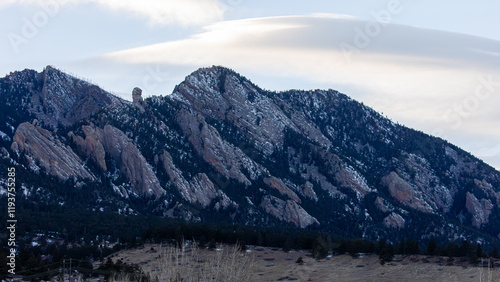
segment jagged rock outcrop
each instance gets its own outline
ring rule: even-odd
[[[26,122],[19,125],[14,136],[11,150],[18,154],[23,153],[30,166],[31,169],[37,171],[41,168],[46,172],[62,180],[75,179],[81,178],[82,179],[94,180],[94,176],[85,167],[82,161],[72,150],[69,146],[65,145],[58,139],[51,134],[51,132],[33,124]]]
[[[404,205],[415,209],[423,212],[432,213],[433,211],[429,204],[422,199],[422,193],[417,189],[400,177],[397,173],[393,171],[388,175],[382,178],[382,183],[388,188],[391,195],[393,197],[399,202]]]
[[[314,188],[314,186],[311,182],[307,181],[306,181],[304,185],[302,187],[301,194],[310,199],[315,200],[313,201],[318,201],[318,198],[316,193],[313,188]]]
[[[410,154],[403,152],[404,159],[402,164],[405,168],[405,171],[409,171],[416,176],[412,178],[407,176],[405,180],[410,181],[414,184],[414,189],[420,192],[424,201],[435,211],[440,210],[446,213],[449,211],[453,204],[453,199],[452,194],[454,193],[455,187],[447,187],[440,183],[439,179],[431,168],[428,160],[415,154]]]
[[[144,101],[142,97],[142,91],[140,88],[136,87],[135,87],[132,92],[132,105],[142,111],[146,110],[145,109],[145,105]]]
[[[102,171],[105,172],[107,171],[107,167],[105,159],[105,153],[104,147],[101,141],[105,138],[102,135],[102,131],[98,130],[92,125],[86,125],[81,127],[85,135],[85,138],[76,135],[72,132],[69,133],[68,136],[72,141],[76,143],[77,147],[79,153],[92,158]]]
[[[122,103],[120,99],[108,93],[97,86],[82,80],[77,79],[48,65],[43,72],[43,86],[41,91],[33,93],[31,97],[30,110],[44,126],[51,128],[55,128],[60,125],[65,126],[71,125],[78,121],[82,120],[100,111],[109,105]]]
[[[347,166],[341,168],[336,175],[337,179],[344,187],[348,187],[355,191],[358,195],[362,196],[372,192],[372,189],[367,185],[366,180],[363,176],[351,167]]]
[[[30,194],[45,190],[35,180],[37,171],[45,171],[61,179],[79,178],[77,186],[63,189],[80,189],[85,181],[97,181],[90,189],[104,187],[91,195],[97,208],[167,216],[196,221],[211,220],[250,225],[271,224],[276,227],[280,220],[302,228],[320,224],[317,228],[334,233],[346,230],[368,239],[392,236],[397,231],[400,236],[455,238],[487,241],[498,235],[497,220],[500,216],[500,173],[475,157],[445,141],[394,123],[368,107],[334,90],[270,92],[262,89],[231,70],[221,67],[204,68],[194,72],[176,87],[171,96],[143,98],[139,88],[133,90],[131,103],[125,102],[88,83],[49,67],[43,72],[28,70],[11,74],[0,80],[0,147],[11,148],[0,151],[2,165],[26,166],[27,186],[34,187]],[[56,204],[64,196],[52,191],[41,195]],[[51,133],[34,125],[21,125],[37,118],[43,128],[51,128]],[[48,188],[71,183],[51,182]],[[410,230],[408,226],[419,226],[418,230]]]
[[[375,201],[375,206],[381,211],[385,213],[390,212],[391,212],[395,209],[387,203],[383,198],[379,197],[377,197]]]
[[[154,196],[159,197],[165,193],[151,167],[138,149],[130,139],[119,129],[110,125],[105,125],[103,129],[91,125],[82,127],[85,134],[85,139],[70,132],[69,136],[76,144],[80,152],[93,159],[103,171],[107,171],[105,159],[105,153],[108,152],[118,166],[121,173],[125,175],[135,189],[134,193],[141,196]]]
[[[1,147],[0,150],[0,157],[3,158],[7,159],[10,158],[10,154],[8,150],[4,147]]]
[[[257,148],[267,155],[271,154],[276,148],[280,148],[283,144],[284,130],[288,128],[307,135],[312,139],[326,146],[330,146],[330,141],[322,135],[318,127],[309,121],[303,112],[295,112],[292,116],[288,116],[280,108],[280,103],[276,103],[273,98],[262,94],[260,90],[247,80],[240,77],[236,74],[223,68],[203,68],[188,76],[184,82],[179,85],[171,96],[175,100],[187,105],[194,110],[208,117],[221,119],[232,123],[243,130],[247,136],[251,136]]]
[[[391,214],[384,218],[383,223],[387,228],[402,229],[405,227],[405,222],[404,218],[400,215],[394,212],[391,213]]]
[[[298,227],[303,228],[313,224],[319,224],[318,220],[306,212],[300,205],[290,199],[285,201],[273,196],[267,195],[262,198],[261,207],[268,213],[274,216],[280,220],[293,223]]]
[[[318,154],[324,161],[328,170],[328,174],[335,177],[336,182],[341,186],[352,190],[360,197],[365,195],[372,191],[366,182],[365,178],[353,168],[343,163],[337,155],[330,152],[322,148],[320,149],[315,148],[312,150],[318,150]]]
[[[495,187],[491,184],[485,180],[479,181],[481,180],[475,179],[474,180],[474,185],[479,189],[483,191],[488,195],[494,198],[495,198],[497,203],[500,203],[500,191],[495,191]]]
[[[160,158],[164,169],[168,175],[172,184],[173,184],[184,199],[193,204],[199,203],[204,208],[210,205],[214,199],[218,198],[222,199],[217,204],[221,207],[226,208],[232,204],[238,206],[230,200],[224,192],[217,190],[206,174],[202,173],[196,175],[188,182],[183,176],[181,171],[174,164],[171,156],[168,152],[164,151]]]
[[[120,130],[110,125],[105,125],[102,131],[103,140],[101,140],[106,150],[120,167],[120,171],[126,175],[139,195],[151,195],[160,196],[165,193],[152,169],[133,142]]]
[[[320,172],[320,167],[312,164],[305,163],[303,159],[307,159],[303,154],[293,147],[288,147],[288,153],[290,161],[292,167],[300,167],[302,171],[301,172],[302,177],[312,184],[310,181],[314,181],[318,183],[321,189],[325,190],[331,198],[343,198],[347,196],[344,193],[340,192],[338,188],[330,182],[324,173]],[[329,159],[329,163],[332,162],[337,163],[339,160],[337,156],[333,154],[329,154],[325,157],[326,154],[324,154],[320,157]],[[296,172],[294,168],[292,172]],[[307,186],[312,188],[310,185]],[[329,172],[331,173],[331,169]]]
[[[482,224],[487,224],[489,221],[489,217],[494,207],[493,202],[489,199],[484,199],[478,200],[474,195],[467,191],[466,198],[466,207],[468,211],[472,216],[472,225],[476,227],[476,228],[480,228]]]
[[[258,176],[268,172],[257,164],[239,149],[223,139],[215,128],[207,123],[201,115],[185,110],[181,110],[177,116],[178,121],[184,133],[197,151],[207,163],[211,165],[220,173],[225,177],[235,179],[246,185],[251,185],[251,180],[255,180]],[[242,171],[244,170],[249,174],[247,175]]]
[[[277,190],[281,195],[288,196],[290,199],[299,204],[302,203],[300,199],[295,192],[294,192],[289,188],[286,185],[283,181],[273,176],[266,178],[263,179],[264,183],[268,185],[270,187]]]

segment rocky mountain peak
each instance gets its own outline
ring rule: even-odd
[[[115,106],[120,100],[96,86],[48,66],[42,73],[31,71],[16,72],[0,80],[0,150],[5,166],[16,163],[27,168],[26,186],[45,186],[37,182],[42,171],[57,181],[91,183],[90,187],[109,193],[93,205],[123,208],[128,205],[147,214],[155,214],[191,220],[216,220],[270,226],[289,224],[302,228],[313,226],[334,233],[367,238],[379,238],[384,235],[396,237],[395,232],[416,238],[428,238],[431,234],[448,238],[467,237],[486,241],[500,236],[499,217],[500,173],[461,149],[442,140],[394,123],[369,108],[334,90],[272,92],[263,90],[232,70],[217,66],[196,70],[176,87],[172,95],[143,99],[139,88],[132,90],[132,106]],[[55,181],[53,186],[64,185],[66,190],[75,188]],[[135,110],[142,105],[147,105],[147,110]]]
[[[40,121],[46,126],[51,128],[55,128],[59,126],[68,126],[93,114],[114,103],[118,102],[118,98],[112,95],[95,85],[83,80],[67,74],[51,66],[47,66],[43,72],[43,85],[40,91],[33,91],[31,98],[30,112],[37,116]]]
[[[218,95],[224,94],[229,95],[236,95],[239,93],[231,90],[237,85],[245,85],[249,86],[251,83],[249,80],[230,69],[220,66],[214,66],[207,68],[201,68],[187,76],[183,82],[175,88],[180,91],[182,94],[188,94],[182,90],[188,88],[196,90],[196,93],[202,95],[207,95],[212,98]],[[259,88],[254,85],[253,84],[252,87]],[[196,97],[202,99],[204,97]]]
[[[191,77],[201,77],[205,78],[206,81],[209,77],[214,81],[216,81],[225,78],[223,77],[228,75],[237,76],[241,76],[233,70],[226,67],[220,66],[212,66],[210,67],[206,67],[200,68],[189,75],[185,78],[187,79]]]

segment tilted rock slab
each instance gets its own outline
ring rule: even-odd
[[[193,204],[198,203],[204,208],[208,207],[215,198],[219,197],[222,199],[218,204],[224,208],[226,208],[232,204],[237,205],[230,200],[226,194],[221,191],[216,189],[214,185],[205,173],[200,173],[196,175],[189,182],[184,178],[181,171],[175,165],[171,156],[168,152],[164,151],[160,158],[164,169],[173,184],[181,195],[183,199]]]
[[[31,168],[39,167],[50,174],[64,181],[72,178],[95,179],[93,175],[86,169],[83,162],[73,150],[69,146],[65,146],[61,141],[52,136],[51,132],[33,124],[26,122],[19,125],[14,136],[11,148],[15,153],[24,153],[26,158],[29,163]]]
[[[152,169],[138,149],[130,139],[119,129],[110,125],[105,125],[103,129],[92,126],[84,126],[83,130],[86,135],[84,139],[71,133],[69,135],[78,146],[78,150],[95,161],[103,171],[107,170],[105,159],[105,152],[108,152],[117,164],[120,170],[127,178],[135,189],[134,193],[143,196],[151,196],[153,195],[157,197],[162,195],[166,192],[160,185],[158,180]]]
[[[472,225],[477,228],[480,228],[482,224],[487,224],[489,221],[489,217],[494,207],[490,199],[484,199],[478,200],[474,195],[467,191],[466,198],[466,206],[467,210],[472,216]]]
[[[268,213],[272,215],[282,221],[290,222],[296,225],[297,227],[304,228],[313,224],[319,224],[318,220],[309,214],[298,204],[292,200],[287,200],[285,201],[271,195],[267,195],[262,198],[261,207]]]

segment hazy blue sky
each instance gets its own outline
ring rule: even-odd
[[[500,1],[477,1],[379,0],[341,1],[181,0],[0,0],[0,51],[1,56],[0,75],[26,68],[41,70],[49,64],[93,81],[108,90],[129,100],[134,86],[143,88],[145,95],[167,95],[188,74],[200,67],[222,64],[236,70],[264,88],[273,90],[323,88],[337,89],[383,113],[393,120],[447,139],[500,169],[500,71]]]

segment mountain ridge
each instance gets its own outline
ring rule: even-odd
[[[157,215],[195,221],[211,220],[265,226],[291,225],[300,228],[315,228],[351,237],[374,238],[385,236],[395,240],[401,237],[429,238],[433,236],[451,240],[462,238],[494,242],[499,238],[500,172],[450,143],[394,123],[370,108],[335,90],[289,91],[273,92],[263,90],[244,77],[227,68],[216,66],[197,70],[176,86],[171,95],[151,97],[128,103],[93,85],[49,67],[41,73],[29,70],[12,74],[0,80],[0,100],[9,101],[1,115],[0,129],[7,137],[1,140],[3,166],[13,163],[23,166],[30,178],[33,193],[47,194],[50,203],[62,197],[54,191],[35,192],[37,175],[44,173],[54,176],[56,183],[66,183],[67,189],[94,187],[99,200],[91,205],[93,209],[126,210],[134,214]],[[8,106],[18,107],[19,111],[13,112]]]

